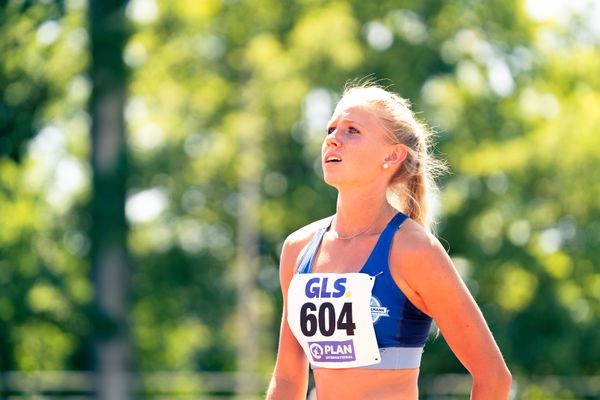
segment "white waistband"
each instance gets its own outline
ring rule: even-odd
[[[381,363],[360,367],[357,368],[372,369],[388,369],[392,370],[399,369],[406,369],[419,368],[423,351],[423,347],[388,347],[379,349],[381,356]],[[312,369],[320,368],[321,367],[316,367],[311,364]]]

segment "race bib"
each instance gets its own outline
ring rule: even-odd
[[[381,359],[372,322],[371,309],[371,294],[375,278],[363,273],[338,274],[334,273],[312,273],[310,274],[295,274],[289,286],[287,298],[287,320],[291,329],[313,366],[327,368],[350,368],[370,365],[379,363]]]

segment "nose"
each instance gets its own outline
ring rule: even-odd
[[[337,130],[334,130],[326,136],[325,143],[327,147],[336,147],[340,144],[336,135]]]

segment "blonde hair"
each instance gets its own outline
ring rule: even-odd
[[[425,124],[417,120],[408,100],[369,80],[365,82],[352,82],[346,85],[340,102],[349,98],[355,98],[364,103],[377,115],[388,134],[390,140],[394,143],[404,145],[407,150],[407,157],[399,166],[389,182],[388,191],[388,200],[392,206],[403,212],[411,218],[425,227],[428,231],[432,231],[433,223],[429,201],[438,190],[434,179],[447,170],[445,163],[435,158],[431,152],[431,144],[432,133]]]

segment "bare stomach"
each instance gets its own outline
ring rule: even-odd
[[[383,370],[376,370],[355,368],[345,369],[332,369],[318,368],[313,370],[318,400],[342,399],[346,400],[357,399],[370,399],[385,400],[389,399],[412,400],[418,399],[418,379],[419,369]]]

